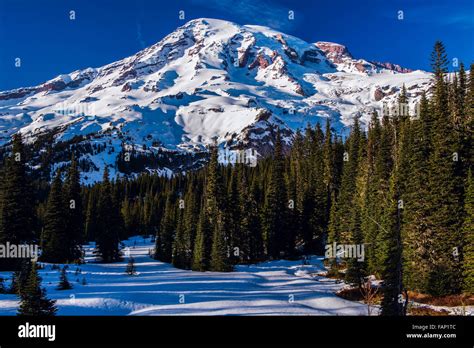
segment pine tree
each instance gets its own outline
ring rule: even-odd
[[[58,285],[57,290],[67,290],[72,289],[72,285],[70,283],[67,278],[67,274],[66,267],[63,267],[61,271],[60,277],[60,281]]]
[[[287,202],[286,189],[284,177],[284,160],[282,150],[282,143],[280,131],[277,131],[274,153],[269,173],[269,180],[265,195],[264,205],[262,215],[262,225],[264,240],[266,254],[270,257],[275,259],[279,258],[290,253],[289,247],[293,244],[288,235],[287,216]]]
[[[27,283],[20,297],[20,306],[18,311],[18,315],[25,316],[52,316],[56,315],[57,309],[55,305],[55,301],[47,298],[45,289],[41,287],[41,280],[36,269],[36,265],[33,264]]]
[[[465,217],[462,229],[465,240],[465,244],[463,252],[463,274],[464,278],[463,285],[463,290],[470,295],[474,294],[474,218],[474,182],[471,169],[468,171],[467,187],[464,204]]]
[[[390,197],[386,205],[384,220],[382,223],[383,227],[381,248],[385,257],[382,269],[383,289],[383,297],[381,307],[381,315],[403,315],[403,305],[401,300],[402,288],[402,256],[401,231],[401,221],[396,172],[390,180]]]
[[[105,167],[103,178],[100,189],[99,200],[97,206],[97,218],[98,228],[96,232],[96,254],[100,257],[103,262],[114,262],[120,260],[119,243],[119,232],[118,232],[114,215],[118,210],[115,212],[113,208],[112,189],[109,179],[108,168]]]
[[[241,260],[242,238],[241,224],[242,216],[241,208],[239,200],[239,185],[240,173],[243,169],[241,164],[237,164],[235,167],[231,168],[230,174],[228,194],[227,193],[226,209],[225,214],[228,220],[227,223],[229,230],[228,234],[229,238],[229,248],[230,254],[229,256],[233,264],[237,263]]]
[[[10,157],[5,160],[4,179],[1,186],[2,197],[2,201],[0,205],[0,243],[5,244],[8,242],[12,244],[22,244],[34,241],[35,234],[34,227],[34,217],[33,200],[30,179],[27,173],[26,166],[26,156],[22,140],[21,134],[17,133],[13,138],[12,152]],[[0,270],[14,270],[18,268],[19,264],[17,259],[0,259]]]
[[[88,192],[88,196],[86,212],[85,227],[85,237],[86,241],[95,241],[99,225],[97,217],[97,207],[99,195],[99,189],[98,191],[99,186],[96,186]]]
[[[428,182],[430,190],[429,201],[430,212],[429,219],[432,228],[435,234],[435,238],[432,242],[432,253],[437,256],[433,261],[428,280],[427,290],[429,294],[440,296],[459,291],[461,284],[461,279],[459,258],[453,255],[453,251],[461,247],[462,240],[459,232],[462,212],[462,190],[459,184],[459,179],[456,174],[459,162],[459,150],[454,139],[447,104],[447,85],[445,80],[446,64],[444,49],[441,43],[437,41],[433,54],[433,67],[435,74],[434,113],[435,118],[432,131],[432,150],[430,158],[430,176]]]
[[[204,271],[208,270],[210,265],[212,236],[211,234],[209,221],[207,218],[207,214],[203,208],[200,213],[199,218],[196,236],[194,244],[193,259],[192,266],[192,270],[197,271]]]
[[[225,272],[232,271],[233,268],[229,253],[230,251],[226,242],[225,236],[225,232],[223,229],[225,225],[223,221],[224,217],[222,212],[218,212],[218,215],[214,218],[216,218],[216,222],[213,226],[213,232],[211,256],[210,270],[220,272]]]
[[[412,138],[411,153],[408,160],[409,179],[405,181],[405,191],[403,195],[404,205],[404,219],[402,227],[404,282],[409,289],[420,291],[426,291],[429,273],[431,267],[431,244],[434,239],[433,231],[429,226],[429,218],[430,212],[428,179],[430,174],[429,161],[432,146],[431,141],[432,115],[426,95],[423,93],[419,107],[420,113],[419,117],[413,120],[411,126]]]
[[[381,128],[377,112],[373,112],[368,131],[367,150],[364,172],[365,188],[363,196],[362,219],[361,226],[364,236],[366,247],[366,255],[368,272],[375,275],[380,268],[376,256],[377,247],[375,244],[380,228],[373,216],[372,216],[377,209],[379,202],[377,198],[378,192],[378,181],[375,175],[375,165],[377,160],[377,156],[380,152]]]
[[[170,263],[172,262],[173,238],[175,231],[176,226],[175,221],[176,216],[175,211],[175,204],[172,200],[171,195],[168,195],[166,201],[164,214],[156,240],[155,255],[155,259],[165,262]]]
[[[10,288],[9,293],[21,295],[25,288],[30,274],[31,273],[32,263],[30,259],[25,259],[21,261],[19,268],[12,275],[12,279]]]
[[[353,152],[354,160],[356,163],[353,191],[351,198],[352,205],[348,211],[350,215],[347,218],[348,225],[347,242],[355,246],[362,246],[364,243],[364,238],[362,230],[362,211],[364,202],[365,178],[363,168],[366,158],[365,150],[366,148],[366,141],[365,136],[359,129],[357,122],[354,126],[354,131],[360,132],[358,139],[357,153]],[[366,274],[366,266],[365,257],[361,259],[361,255],[352,255],[347,261],[347,269],[345,274],[345,278],[347,282],[361,286],[361,285]]]
[[[402,257],[403,253],[402,232],[404,200],[403,199],[406,188],[405,183],[410,180],[409,163],[411,157],[412,143],[410,121],[406,120],[402,125],[399,146],[395,151],[397,152],[394,167],[389,180],[389,190],[387,200],[382,202],[383,210],[383,214],[381,218],[381,225],[380,242],[382,268],[381,275],[383,282],[383,286],[382,290],[383,294],[381,314],[395,316],[404,315],[406,308],[403,304],[402,292],[404,291],[403,280],[403,262]]]
[[[184,207],[179,206],[177,212],[177,219],[175,236],[173,244],[172,257],[172,262],[175,267],[180,268],[186,268],[186,247],[184,221]]]
[[[199,217],[200,194],[202,191],[202,187],[196,183],[196,185],[191,182],[188,189],[187,199],[185,202],[185,210],[183,220],[184,238],[183,249],[185,253],[185,259],[186,268],[190,268],[192,263],[193,248],[194,242],[196,236],[197,228]]]
[[[330,183],[325,180],[325,174],[324,145],[325,139],[319,124],[317,124],[315,132],[314,154],[312,164],[313,176],[309,208],[313,213],[310,219],[311,225],[311,234],[306,252],[319,254],[324,250],[328,221],[328,210],[327,206],[329,205],[328,194],[328,184]]]
[[[361,135],[359,120],[356,118],[349,137],[347,141],[347,150],[344,154],[345,157],[341,182],[341,186],[338,199],[337,198],[338,205],[336,209],[338,214],[337,219],[337,225],[338,229],[337,234],[340,239],[335,242],[342,243],[349,243],[351,228],[354,226],[352,221],[355,216],[353,213],[354,207],[354,198],[356,190],[356,181],[359,164],[359,158]]]
[[[44,227],[41,239],[42,254],[41,255],[41,261],[53,263],[65,263],[71,260],[69,249],[65,246],[69,245],[68,227],[66,217],[65,203],[63,197],[61,174],[59,170],[56,174],[52,184],[48,199],[44,220]]]
[[[261,225],[258,202],[257,200],[258,194],[258,186],[257,181],[254,180],[250,188],[248,188],[248,180],[245,176],[244,172],[242,170],[241,175],[240,196],[239,203],[241,207],[242,217],[241,228],[242,238],[241,257],[244,262],[257,262],[262,260],[264,256],[263,243],[263,238],[261,229]]]
[[[65,210],[67,231],[68,229],[67,243],[68,261],[72,261],[79,260],[82,255],[81,243],[84,241],[84,224],[81,193],[80,178],[79,170],[75,159],[73,156],[66,178],[64,185],[64,193],[66,209]]]
[[[218,163],[217,146],[211,150],[211,156],[207,171],[205,198],[206,209],[207,218],[210,223],[210,228],[212,232],[211,260],[210,265],[211,270],[216,271],[228,271],[232,270],[230,255],[230,236],[228,232],[230,218],[226,213],[228,212],[226,203],[222,177],[219,168]]]

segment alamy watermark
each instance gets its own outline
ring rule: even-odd
[[[257,151],[253,149],[239,150],[233,150],[225,149],[223,150],[219,150],[218,155],[218,162],[225,165],[230,164],[245,164],[251,167],[255,167],[257,165],[258,155],[259,155]]]
[[[0,244],[0,258],[27,258],[31,259],[35,261],[38,259],[39,253],[39,249],[38,245],[30,244],[11,244],[9,241],[4,244]]]
[[[340,258],[355,258],[358,262],[363,262],[365,258],[365,251],[364,244],[337,244],[335,241],[331,244],[327,244],[325,247],[326,251],[325,252],[325,258],[329,259]]]
[[[419,103],[415,104],[414,110],[410,110],[410,106],[409,103],[398,103],[391,105],[390,106],[387,102],[383,102],[381,112],[382,110],[382,116],[412,116],[416,118],[420,116],[420,105]]]

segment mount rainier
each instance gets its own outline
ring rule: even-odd
[[[390,63],[380,63],[354,58],[345,46],[328,42],[309,43],[297,38],[262,26],[240,25],[218,19],[196,19],[185,24],[157,43],[131,56],[99,68],[90,68],[61,75],[40,85],[0,92],[0,146],[7,145],[12,134],[20,132],[30,144],[49,137],[54,149],[60,144],[78,148],[83,171],[83,182],[100,181],[100,170],[105,164],[110,166],[112,175],[121,175],[116,165],[122,150],[127,146],[137,153],[181,156],[195,158],[175,166],[171,158],[165,163],[144,168],[164,174],[192,168],[203,158],[194,155],[206,152],[206,145],[215,142],[229,148],[255,148],[262,154],[268,153],[272,146],[277,125],[282,131],[286,141],[290,142],[294,130],[330,119],[332,127],[342,133],[356,115],[366,126],[373,110],[381,110],[383,103],[395,103],[402,86],[406,86],[411,108],[414,108],[422,93],[431,87],[431,74],[420,70],[412,71]],[[67,163],[68,159],[56,153],[53,162],[56,167]]]

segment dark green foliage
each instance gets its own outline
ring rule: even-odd
[[[41,279],[38,274],[36,269],[36,265],[33,265],[26,284],[20,295],[20,306],[18,311],[18,315],[23,316],[55,316],[57,309],[55,305],[55,301],[47,298],[45,289],[41,287]]]
[[[264,239],[264,243],[266,255],[271,258],[279,258],[283,256],[287,256],[291,254],[294,243],[288,222],[288,203],[284,176],[284,159],[282,151],[281,133],[278,130],[276,138],[275,149],[268,175],[268,179],[262,216],[262,228]]]
[[[176,214],[175,202],[172,202],[171,196],[168,196],[166,201],[164,214],[161,223],[159,231],[157,232],[155,246],[155,259],[165,262],[171,262],[172,260],[173,236],[175,232],[176,222],[175,218]]]
[[[68,260],[71,261],[80,260],[82,256],[81,244],[84,242],[84,216],[82,206],[82,202],[80,180],[80,175],[77,163],[74,157],[71,159],[71,164],[67,172],[66,178],[63,186],[65,202],[65,209],[67,232],[67,246]]]
[[[65,202],[63,198],[63,193],[61,177],[61,173],[58,171],[53,181],[49,195],[44,218],[44,228],[41,237],[41,246],[42,248],[41,261],[53,263],[64,263],[70,260],[70,250],[67,246],[69,245],[68,227],[67,223]]]
[[[61,268],[60,279],[57,289],[60,290],[67,290],[72,289],[72,285],[70,283],[67,278],[67,272],[66,267]]]
[[[212,236],[209,226],[211,225],[203,208],[200,213],[198,222],[196,238],[195,238],[193,255],[192,270],[199,271],[204,271],[209,269],[210,264]]]
[[[31,179],[28,175],[26,167],[26,156],[22,140],[21,133],[13,136],[11,155],[5,161],[0,191],[1,191],[0,214],[0,243],[20,244],[33,242],[35,238],[35,221],[34,206],[31,188]],[[14,270],[18,268],[19,264],[18,260],[6,259],[0,259],[0,270]]]
[[[463,268],[464,272],[464,277],[463,290],[467,293],[474,294],[474,218],[474,181],[472,175],[472,170],[470,170],[468,175],[466,195],[464,204],[465,216],[462,228],[463,235],[465,239]]]
[[[117,216],[119,213],[118,209],[114,209],[115,205],[112,194],[112,187],[109,179],[107,166],[104,171],[103,180],[101,184],[99,198],[97,206],[97,229],[95,239],[96,237],[96,253],[103,262],[114,262],[120,260],[119,243],[120,220]]]

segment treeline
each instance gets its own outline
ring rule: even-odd
[[[169,178],[146,174],[133,179],[110,180],[107,167],[102,182],[90,187],[80,186],[77,165],[74,158],[68,171],[57,171],[46,200],[30,184],[25,163],[21,159],[22,147],[20,135],[14,137],[12,153],[4,165],[0,211],[0,242],[40,242],[43,252],[41,260],[55,263],[81,261],[80,243],[96,240],[97,254],[103,262],[120,260],[119,240],[138,234],[155,236],[154,259],[172,263],[177,267],[199,271],[231,271],[236,264],[283,258],[299,258],[304,255],[324,253],[327,244],[364,245],[365,257],[327,259],[331,273],[344,268],[346,281],[360,286],[365,277],[372,274],[384,280],[382,314],[401,315],[404,311],[400,297],[408,290],[439,296],[464,292],[474,294],[473,198],[474,186],[472,178],[474,94],[473,64],[468,78],[462,63],[457,74],[447,75],[447,59],[442,43],[436,42],[432,56],[434,86],[429,95],[422,94],[417,114],[395,112],[379,115],[375,111],[365,132],[356,117],[347,138],[336,135],[328,121],[323,129],[319,124],[296,133],[293,139],[283,139],[279,130],[274,129],[274,154],[260,160],[255,168],[240,164],[224,166],[218,163],[218,148],[212,147],[209,161],[205,168]],[[399,95],[397,110],[406,110],[409,97],[404,86]]]

